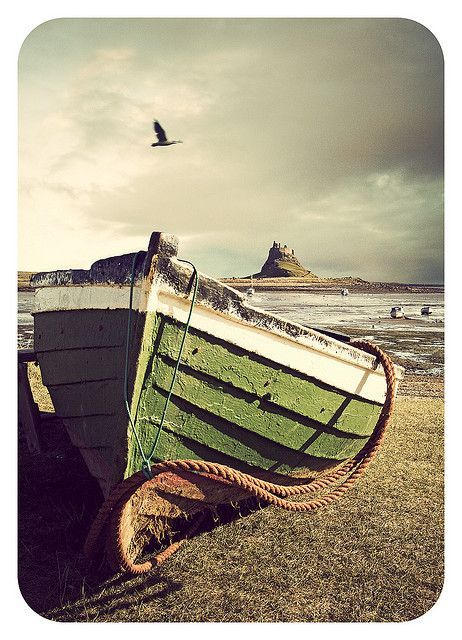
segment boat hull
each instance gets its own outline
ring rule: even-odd
[[[99,482],[105,496],[111,487],[122,479],[126,468],[128,419],[124,403],[124,377],[125,345],[127,326],[127,311],[122,309],[79,309],[36,313],[34,318],[36,355],[40,366],[43,383],[47,386],[57,415],[61,418],[72,443],[79,448],[90,472]]]
[[[382,370],[376,368],[372,357],[335,340],[247,307],[242,301],[231,310],[222,303],[228,288],[221,285],[217,295],[209,295],[215,281],[207,279],[193,311],[175,383],[171,385],[191,303],[186,285],[192,275],[177,266],[177,290],[168,279],[173,263],[170,255],[166,266],[159,265],[135,285],[134,311],[129,313],[130,286],[109,284],[50,284],[38,291],[35,318],[35,348],[45,384],[74,445],[79,448],[91,473],[98,479],[105,496],[116,483],[140,469],[143,461],[139,443],[146,456],[158,440],[151,460],[200,459],[216,462],[279,481],[284,475],[311,478],[359,453],[372,435],[387,391]],[[128,318],[131,318],[127,368],[125,364]],[[171,394],[161,432],[159,426],[170,390]],[[124,400],[125,391],[128,401],[133,431]],[[231,301],[240,295],[229,289]]]

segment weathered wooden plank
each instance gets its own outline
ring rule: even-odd
[[[35,351],[32,349],[20,349],[22,350],[18,350],[18,362],[20,363],[31,362],[35,362],[37,361],[37,357]]]
[[[168,430],[164,430],[160,436],[152,462],[167,460],[187,459],[198,460],[204,460],[226,465],[247,472],[252,469],[252,466],[196,441],[188,439]],[[142,469],[142,464],[143,460],[135,441],[132,441],[125,477],[126,477]],[[149,445],[154,434],[146,430],[147,427],[153,425],[144,425],[145,430],[143,430],[140,439],[142,441],[145,452],[149,451]]]
[[[25,435],[28,448],[31,453],[40,453],[42,449],[41,445],[40,430],[40,413],[38,407],[33,398],[27,372],[27,363],[19,362],[18,365],[18,414],[20,427]]]
[[[169,405],[165,429],[222,453],[236,459],[263,469],[269,469],[277,466],[280,471],[285,473],[293,469],[309,466],[310,458],[305,453],[285,447],[255,433],[218,418],[176,397],[172,397]],[[140,415],[137,421],[138,431],[149,449],[157,432],[157,424],[163,408],[166,394],[160,392],[153,395],[149,406],[153,413],[146,420]],[[157,418],[156,424],[151,423],[152,417]]]
[[[58,351],[66,349],[124,346],[126,341],[128,309],[80,309],[80,310],[48,312],[34,314],[34,344],[36,352],[53,351]],[[136,336],[136,325],[144,325],[144,314],[133,312],[133,328],[132,335]]]
[[[117,442],[125,440],[125,446],[126,446],[128,422],[128,418],[125,412],[111,415],[97,415],[77,417],[70,417],[63,419],[65,425],[72,443],[77,446],[82,447],[106,447],[117,446]]]
[[[379,405],[334,391],[301,375],[296,375],[250,354],[205,335],[201,335],[190,329],[183,352],[182,361],[193,369],[228,384],[327,426],[358,435],[369,435],[372,431],[381,409]],[[177,357],[182,334],[182,327],[169,320],[162,324],[158,353],[175,361]]]
[[[120,378],[124,375],[125,357],[125,347],[96,347],[89,349],[74,349],[58,351],[49,351],[40,354],[40,366],[44,384],[52,386],[87,381],[95,381],[110,378]]]
[[[132,416],[136,415],[138,404],[149,374],[153,355],[157,347],[158,331],[161,323],[161,319],[157,313],[147,313],[146,318],[143,335],[140,341],[140,348],[136,360],[133,358],[133,392],[130,406]]]
[[[107,415],[113,415],[124,411],[123,390],[123,380],[116,379],[56,386],[49,386],[50,392],[57,415],[61,417],[76,417],[91,416],[96,414]]]
[[[226,465],[247,472],[252,470],[251,466],[204,445],[194,441],[189,440],[169,431],[163,431],[159,439],[153,459],[152,463],[165,460],[189,459],[196,460],[204,460]],[[132,440],[125,477],[129,476],[136,472],[141,470],[143,461],[136,443]],[[143,443],[146,454],[150,449],[154,433],[145,429],[153,425],[144,425],[140,439]]]
[[[210,461],[229,466],[247,473],[255,474],[257,467],[231,457],[198,442],[182,436],[173,432],[166,431],[161,434],[156,451],[156,460],[194,459]],[[272,468],[270,472],[281,476],[281,478],[285,475],[296,475],[300,477],[310,478],[314,477],[324,470],[338,465],[338,461],[312,458],[308,467],[298,467],[289,471],[284,473],[281,468]],[[141,469],[141,460],[138,465],[133,467],[133,472]],[[308,456],[303,459],[306,462]]]
[[[354,437],[338,431],[334,431],[313,422],[310,424],[298,415],[280,411],[275,407],[262,400],[237,391],[215,381],[196,378],[188,372],[180,370],[177,376],[174,389],[174,395],[209,413],[211,420],[223,419],[281,445],[319,457],[344,459],[357,454],[367,442],[368,437]],[[157,388],[147,387],[141,403],[140,414],[145,416],[156,415],[154,407],[157,403],[158,387],[168,392],[174,369],[157,358],[151,372]],[[368,436],[373,430],[372,424]]]
[[[106,448],[98,448],[83,448],[79,450],[89,471],[98,481],[102,490],[104,497],[107,497],[112,487],[124,478],[125,461],[119,457],[113,455],[113,450]]]
[[[169,405],[168,418],[158,442],[155,453],[157,459],[197,458],[224,463],[239,469],[244,465],[285,474],[308,469],[315,470],[335,463],[324,458],[320,459],[274,444],[259,436],[218,420],[209,423],[210,416],[196,408],[188,407],[177,398]],[[159,425],[145,420],[138,420],[138,431],[145,454],[149,452]],[[130,468],[141,466],[141,459],[135,442],[132,440],[131,447]],[[160,394],[157,410],[159,415],[163,404]]]

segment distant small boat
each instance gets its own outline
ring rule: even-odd
[[[392,318],[400,318],[404,317],[404,314],[403,307],[399,306],[396,306],[391,308],[390,314]]]
[[[345,288],[341,290],[341,295],[344,296],[348,296],[349,294],[349,293],[348,289]]]
[[[254,287],[253,286],[253,281],[251,277],[251,282],[250,286],[246,291],[246,295],[250,296],[254,295],[255,291]]]
[[[421,309],[421,315],[430,315],[432,312],[430,306],[423,306]]]

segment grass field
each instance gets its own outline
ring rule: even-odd
[[[235,519],[230,509],[222,512],[223,525],[210,522],[205,531],[185,545],[159,569],[141,577],[88,572],[81,553],[84,537],[101,501],[98,488],[52,415],[43,423],[44,453],[32,456],[20,445],[19,560],[19,581],[23,596],[31,608],[45,617],[56,621],[269,622],[351,621],[405,621],[421,616],[435,603],[443,585],[443,437],[443,405],[441,379],[413,385],[412,379],[403,387],[389,432],[378,456],[362,480],[338,502],[313,514],[291,513],[271,507],[249,510]],[[43,411],[51,409],[37,372],[31,366],[36,395]]]

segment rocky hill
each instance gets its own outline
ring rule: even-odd
[[[316,281],[320,279],[313,273],[302,265],[295,255],[294,250],[289,248],[285,244],[282,248],[280,244],[275,241],[269,250],[269,254],[259,273],[253,274],[253,278],[271,278],[290,277],[303,278],[307,280]]]

